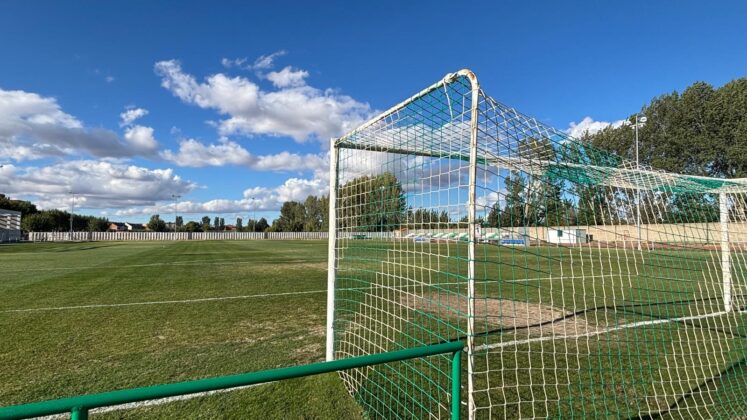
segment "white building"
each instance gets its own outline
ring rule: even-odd
[[[16,211],[0,209],[0,242],[20,241],[21,237],[21,213]]]
[[[588,243],[588,236],[585,229],[569,228],[560,227],[554,228],[550,227],[548,231],[547,239],[549,243],[558,244],[579,244]]]

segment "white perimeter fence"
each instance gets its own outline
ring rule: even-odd
[[[35,242],[76,241],[160,241],[183,240],[326,240],[329,232],[72,232],[31,232],[28,239]],[[395,234],[391,232],[367,232],[359,234],[352,233],[348,236],[362,235],[368,238],[392,238]]]
[[[74,232],[71,236],[70,232],[33,232],[29,234],[29,241],[131,241],[206,240],[323,240],[328,238],[328,232],[323,232],[103,232]],[[684,243],[717,244],[721,237],[721,225],[717,223],[685,223],[681,224],[641,224],[641,240],[645,242],[660,243]],[[549,230],[560,229],[582,229],[597,242],[630,242],[637,237],[636,225],[611,225],[609,226],[573,226],[551,227],[503,228],[482,228],[481,235],[496,234],[507,237],[519,238],[525,235],[534,241],[547,242]],[[390,232],[338,232],[338,239],[379,238],[383,239],[400,238],[407,235],[421,235],[432,236],[438,233],[465,233],[467,229],[445,229],[412,229],[402,232],[398,231]],[[729,222],[729,242],[734,243],[747,243],[747,222]]]

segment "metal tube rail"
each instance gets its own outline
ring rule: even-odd
[[[21,419],[70,412],[73,420],[86,420],[90,409],[142,401],[264,383],[374,365],[442,354],[452,353],[451,388],[452,398],[451,405],[452,419],[460,419],[460,357],[465,344],[460,341],[456,341],[332,361],[211,378],[91,394],[6,407],[0,407],[0,419]]]

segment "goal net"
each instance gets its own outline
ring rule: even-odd
[[[747,223],[746,182],[673,174],[642,167],[579,141],[485,95],[473,73],[465,70],[452,74],[332,143],[328,358],[344,358],[458,340],[466,342],[461,410],[471,418],[588,417],[731,417],[747,415],[747,326],[744,321]],[[443,418],[449,414],[449,356],[442,356],[347,371],[341,375],[349,391],[372,417]]]

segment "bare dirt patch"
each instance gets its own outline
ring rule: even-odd
[[[476,298],[475,303],[475,328],[477,333],[491,331],[500,329],[506,332],[517,331],[528,331],[533,335],[573,336],[597,331],[598,327],[591,324],[582,316],[575,316],[571,313],[561,308],[534,303],[506,299],[486,298]],[[465,324],[459,318],[466,320],[468,311],[468,301],[466,297],[453,294],[437,293],[429,293],[422,295],[406,294],[402,296],[401,303],[409,308],[426,312],[440,317],[452,323]]]

